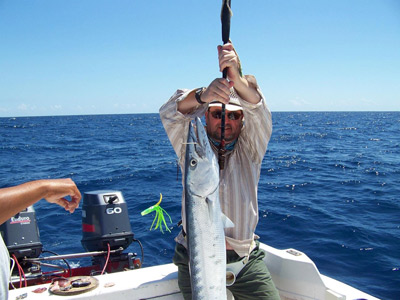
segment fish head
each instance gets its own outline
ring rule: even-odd
[[[202,197],[206,197],[215,191],[219,184],[219,169],[216,156],[212,149],[204,126],[199,118],[196,118],[195,121],[190,124],[186,149],[185,164],[185,187],[189,193]]]

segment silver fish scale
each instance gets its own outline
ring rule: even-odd
[[[219,168],[214,153],[213,153],[203,126],[200,120],[196,118],[196,128],[190,127],[186,152],[185,179],[185,183],[186,227],[190,260],[190,269],[192,288],[192,299],[226,299],[226,256],[225,239],[220,205],[219,200]]]
[[[192,211],[194,215],[188,214],[188,225],[191,229],[189,236],[189,248],[191,261],[190,261],[192,281],[194,295],[193,299],[225,299],[226,295],[226,291],[225,274],[226,270],[225,245],[224,233],[222,228],[222,224],[217,224],[222,220],[217,221],[222,217],[219,215],[209,216],[209,205],[214,205],[214,203],[208,204],[205,199],[197,198],[193,198],[195,203]],[[218,211],[214,207],[212,210]]]

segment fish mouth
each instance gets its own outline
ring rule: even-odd
[[[199,157],[204,158],[207,156],[207,149],[208,137],[204,129],[204,126],[201,121],[200,118],[196,118],[195,121],[190,123],[190,129],[188,141],[189,147],[196,152]]]

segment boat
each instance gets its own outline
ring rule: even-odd
[[[306,254],[294,249],[279,250],[260,242],[260,248],[266,252],[265,262],[270,271],[273,280],[280,294],[281,298],[286,300],[309,299],[343,300],[354,299],[367,299],[371,300],[378,299],[346,284],[321,274],[313,262]],[[61,299],[72,299],[121,300],[148,299],[179,300],[183,299],[178,287],[177,276],[177,268],[173,263],[94,276],[98,282],[98,287],[88,292],[76,295],[59,297]],[[49,291],[50,282],[45,284],[36,285],[10,290],[9,299],[17,299],[26,293],[29,300],[40,299],[57,299]],[[39,288],[46,288],[44,293],[33,293]],[[234,299],[229,292],[228,299]]]
[[[127,211],[122,194],[118,191],[96,191],[86,193],[84,198],[82,226],[83,232],[82,243],[87,252],[64,255],[40,256],[40,243],[33,238],[31,248],[24,245],[17,250],[11,247],[9,249],[19,265],[18,270],[26,269],[25,280],[16,271],[10,283],[9,299],[70,299],[123,300],[146,299],[179,300],[183,299],[178,286],[177,273],[177,268],[173,263],[141,268],[141,260],[135,254],[122,252],[134,239],[128,227],[123,228],[122,232],[112,232],[107,228],[107,234],[97,232],[97,228],[104,228],[105,224],[121,228],[129,217],[123,213]],[[318,299],[335,300],[366,299],[373,300],[377,298],[342,282],[321,274],[312,260],[304,253],[295,249],[277,249],[260,242],[260,248],[264,250],[266,254],[264,261],[279,292],[282,300],[297,300]],[[56,265],[56,270],[44,272],[39,266],[55,266],[42,261],[64,260],[85,256],[92,256],[92,265],[88,266],[64,269]],[[80,283],[73,288],[63,290],[53,288],[62,281],[67,281],[71,283]],[[15,217],[21,222],[29,217],[21,214]],[[235,299],[228,289],[228,299]],[[32,207],[24,213],[33,213]],[[90,215],[97,215],[91,220]],[[33,220],[34,216],[30,215],[29,219]],[[24,287],[15,288],[19,284]],[[104,213],[104,218],[98,216]],[[112,222],[119,222],[117,226]]]

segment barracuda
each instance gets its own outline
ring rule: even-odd
[[[219,169],[216,157],[211,148],[206,132],[199,118],[196,118],[195,124],[190,124],[187,144],[186,148],[185,167],[185,200],[186,222],[186,230],[190,263],[190,269],[192,292],[192,299],[226,299],[226,253],[224,227],[233,226],[232,222],[222,215],[219,200]]]

